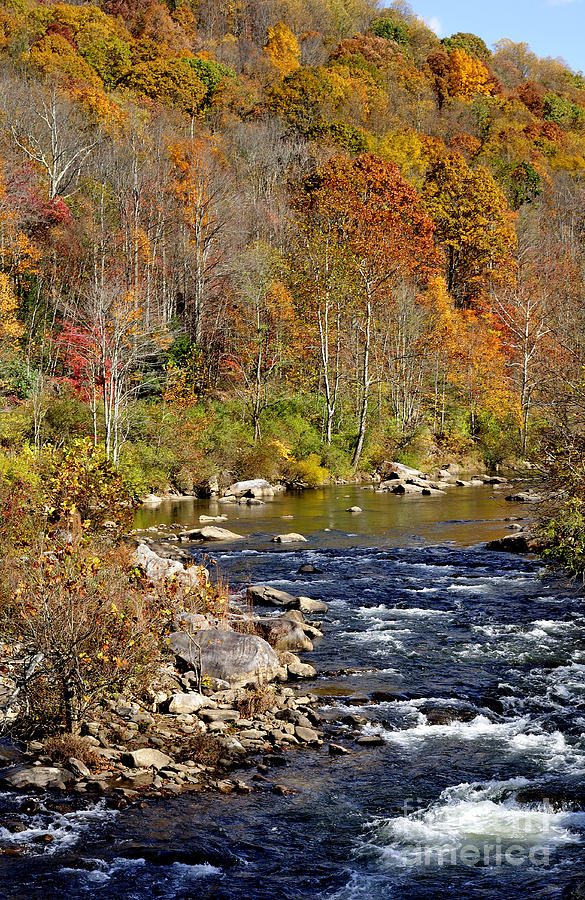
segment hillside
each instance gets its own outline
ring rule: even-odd
[[[308,481],[374,468],[390,457],[417,464],[454,458],[481,458],[489,466],[537,452],[553,431],[579,432],[584,351],[583,323],[585,124],[585,79],[559,60],[537,58],[526,45],[502,40],[491,51],[479,36],[459,33],[440,41],[403,1],[384,9],[367,0],[257,0],[238,4],[108,0],[101,5],[2,3],[0,95],[2,258],[0,275],[1,471],[5,475],[27,474],[43,452],[57,454],[87,438],[102,448],[135,491],[195,488],[221,469],[238,478],[258,475]]]

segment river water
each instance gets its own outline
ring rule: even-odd
[[[325,636],[307,658],[323,673],[351,667],[353,675],[323,675],[308,687],[323,698],[322,716],[338,723],[350,713],[367,719],[356,729],[339,723],[334,739],[351,749],[350,756],[330,757],[327,746],[290,755],[288,765],[269,776],[295,792],[281,797],[261,785],[250,795],[184,796],[114,813],[101,807],[20,815],[28,830],[14,835],[0,825],[0,845],[34,845],[35,836],[51,830],[55,839],[22,860],[0,855],[0,897],[21,898],[204,898],[246,900],[285,898],[337,900],[456,897],[477,898],[566,897],[585,877],[585,740],[585,620],[580,599],[563,579],[545,574],[537,560],[485,551],[485,541],[506,531],[508,517],[529,514],[488,487],[455,489],[443,497],[381,495],[344,485],[307,494],[281,496],[262,507],[227,507],[228,527],[247,537],[240,543],[213,548],[214,558],[236,591],[256,581],[328,601]],[[184,502],[141,512],[140,526],[175,521],[193,524],[210,503]],[[309,537],[307,544],[288,546],[269,543],[273,534],[295,530]],[[360,733],[384,737],[381,747],[363,749],[353,741]],[[0,815],[13,815],[22,799],[0,794]],[[312,562],[322,574],[296,575],[300,564]],[[394,698],[371,704],[368,696],[377,691],[391,692]],[[353,516],[344,510],[357,502],[364,512]],[[241,776],[251,782],[252,769]]]

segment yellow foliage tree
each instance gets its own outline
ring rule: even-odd
[[[463,49],[454,49],[450,54],[451,69],[449,77],[449,93],[453,96],[465,99],[470,99],[478,94],[489,95],[491,92],[490,75],[486,67],[480,60],[472,58]]]
[[[23,334],[23,328],[17,317],[17,298],[12,284],[8,275],[4,272],[0,272],[0,349],[4,352],[15,348],[19,340]]]
[[[299,61],[300,53],[299,45],[294,35],[285,23],[281,21],[268,28],[268,40],[264,47],[265,52],[275,69],[283,76],[289,75],[301,66]]]

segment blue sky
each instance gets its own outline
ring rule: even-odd
[[[538,56],[563,57],[573,69],[585,71],[585,0],[497,0],[485,0],[481,2],[463,2],[456,0],[411,0],[411,5],[415,13],[426,20],[441,38],[459,31],[476,33],[490,46],[503,36],[517,42],[526,41]]]

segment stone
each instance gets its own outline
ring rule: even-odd
[[[151,507],[155,507],[161,505],[163,501],[162,498],[154,494],[149,494],[142,499],[142,504]]]
[[[295,731],[295,735],[301,742],[306,743],[315,743],[319,741],[319,736],[317,732],[310,728],[302,726],[296,726],[294,730]]]
[[[176,615],[173,621],[173,626],[175,630],[184,630],[188,632],[196,632],[202,628],[206,628],[210,625],[209,621],[205,615],[196,613],[192,613],[185,611],[179,611]]]
[[[73,773],[75,775],[79,777],[89,777],[91,773],[88,767],[80,760],[73,757],[68,760],[68,767]]]
[[[247,598],[248,602],[258,605],[281,607],[290,607],[294,605],[295,601],[295,597],[290,593],[270,587],[267,585],[254,585],[247,588]]]
[[[358,506],[353,506],[349,508],[345,511],[352,513],[360,513],[362,512],[362,508]]]
[[[71,773],[60,768],[48,766],[30,766],[22,765],[4,772],[0,777],[2,783],[16,789],[31,789],[31,788],[64,790],[69,782],[73,781],[75,776]]]
[[[317,673],[316,669],[312,666],[298,661],[287,664],[287,671],[289,676],[295,679],[310,678],[316,677]]]
[[[179,583],[191,587],[197,587],[199,583],[198,567],[185,567],[182,563],[176,560],[167,559],[159,555],[143,542],[134,550],[134,563],[142,569],[149,580],[156,583],[175,576]]]
[[[200,718],[207,722],[232,722],[237,720],[241,717],[237,710],[231,709],[205,709],[200,711]]]
[[[334,743],[330,743],[328,747],[329,753],[331,756],[335,756],[346,755],[350,753],[350,750],[340,745]]]
[[[499,539],[492,540],[486,544],[486,550],[498,552],[504,552],[520,554],[535,552],[539,549],[539,544],[537,539],[527,531],[522,531],[506,535]]]
[[[356,743],[361,746],[368,747],[372,747],[381,746],[385,744],[384,738],[378,735],[372,735],[370,736],[363,736],[356,739]]]
[[[272,496],[274,493],[274,488],[267,480],[259,478],[240,482],[237,482],[230,487],[229,493],[236,497],[241,497],[245,495],[252,497]]]
[[[196,637],[177,631],[170,636],[171,649],[182,663],[197,670],[200,665],[202,674],[228,682],[232,687],[240,687],[250,684],[262,684],[274,678],[280,665],[278,657],[272,647],[261,637],[213,628],[198,631]]]
[[[297,571],[297,574],[322,574],[324,571],[315,566],[311,564],[302,564]]]
[[[277,650],[300,651],[309,651],[313,650],[313,645],[300,624],[284,617],[278,618],[266,617],[253,620],[256,628],[267,641]]]
[[[211,524],[223,522],[228,520],[228,516],[224,515],[208,516],[210,515],[201,514],[199,517],[199,522],[202,524]]]
[[[400,482],[391,488],[392,493],[401,495],[408,494],[422,494],[425,489],[419,485],[413,484],[408,484]]]
[[[284,534],[277,535],[272,538],[272,542],[281,543],[307,542],[307,538],[300,534],[296,533],[290,533]]]
[[[186,693],[177,693],[173,695],[169,703],[168,709],[169,713],[177,715],[189,715],[204,708],[215,708],[217,704],[210,698],[198,692],[191,691]]]
[[[300,596],[294,599],[294,607],[305,613],[325,613],[329,610],[327,604],[322,601],[316,600],[308,597]]]
[[[529,491],[520,492],[506,496],[505,499],[507,501],[514,502],[533,503],[537,503],[542,502],[542,498],[539,494],[533,493]]]
[[[211,525],[209,525],[202,528],[181,534],[179,537],[185,536],[190,540],[217,541],[225,541],[242,540],[243,536],[235,533],[226,529]]]
[[[160,769],[173,763],[172,758],[156,749],[150,748],[143,748],[123,754],[122,760],[124,764],[134,768],[151,768]]]
[[[295,622],[305,625],[305,619],[303,613],[298,609],[290,609],[285,613],[283,614],[282,619],[288,619]]]

